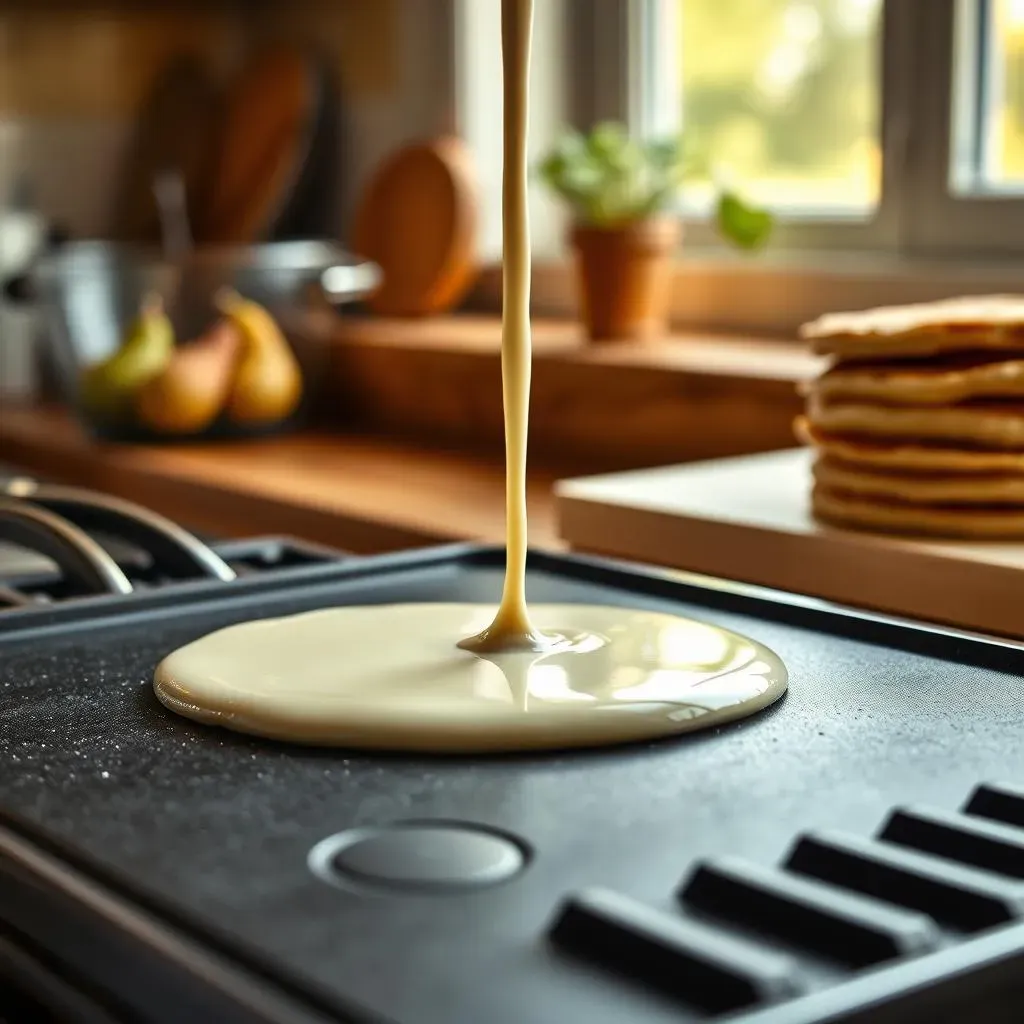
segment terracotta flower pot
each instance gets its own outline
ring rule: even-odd
[[[668,328],[673,257],[682,235],[682,227],[679,219],[666,217],[647,220],[611,228],[578,225],[573,228],[571,238],[576,254],[576,270],[583,321],[592,340],[645,340],[665,334]]]

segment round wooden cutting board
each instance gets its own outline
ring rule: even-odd
[[[382,284],[367,302],[376,313],[387,316],[420,316],[443,312],[458,303],[472,284],[476,273],[475,250],[478,214],[478,203],[471,155],[462,140],[450,137],[408,146],[387,160],[370,182],[356,215],[353,245],[356,253],[382,267]]]

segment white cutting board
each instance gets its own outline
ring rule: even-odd
[[[919,541],[823,526],[810,517],[811,452],[799,449],[765,454],[563,481],[555,487],[559,534],[572,548],[756,584],[860,607],[988,633],[1024,638],[1024,543],[975,543]]]

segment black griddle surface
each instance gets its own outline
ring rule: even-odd
[[[455,552],[352,563],[303,587],[177,609],[161,608],[6,637],[0,647],[0,810],[66,846],[104,877],[148,904],[226,941],[251,961],[268,964],[339,1010],[355,1005],[399,1024],[515,1024],[550,1021],[641,1024],[702,1019],[673,1000],[554,952],[544,936],[565,896],[597,885],[677,913],[673,894],[697,858],[734,854],[765,865],[779,863],[799,832],[830,828],[872,835],[894,804],[924,803],[955,810],[981,780],[1024,780],[1024,750],[1020,651],[902,630],[652,578],[627,590],[630,574],[544,557],[534,558],[529,575],[530,600],[621,604],[692,615],[750,635],[779,652],[791,672],[790,694],[766,712],[735,725],[657,743],[575,754],[470,759],[381,756],[288,747],[194,725],[163,710],[151,693],[152,668],[170,650],[229,623],[339,604],[431,600],[495,602],[503,567],[499,552]],[[518,836],[532,854],[528,868],[509,883],[455,895],[391,894],[328,886],[307,870],[306,855],[319,840],[346,829],[404,820],[473,822]],[[850,975],[811,968],[811,989]],[[900,639],[941,657],[898,649]],[[875,634],[876,643],[844,636]]]

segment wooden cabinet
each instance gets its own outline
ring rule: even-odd
[[[180,50],[203,52],[216,67],[228,68],[241,51],[262,35],[311,42],[329,54],[350,95],[386,92],[397,84],[399,70],[397,9],[393,0],[332,0],[301,0],[297,3],[236,2],[232,0],[217,2],[126,2],[69,8],[65,3],[37,2],[0,10],[0,118],[128,117],[138,108],[156,72]]]

